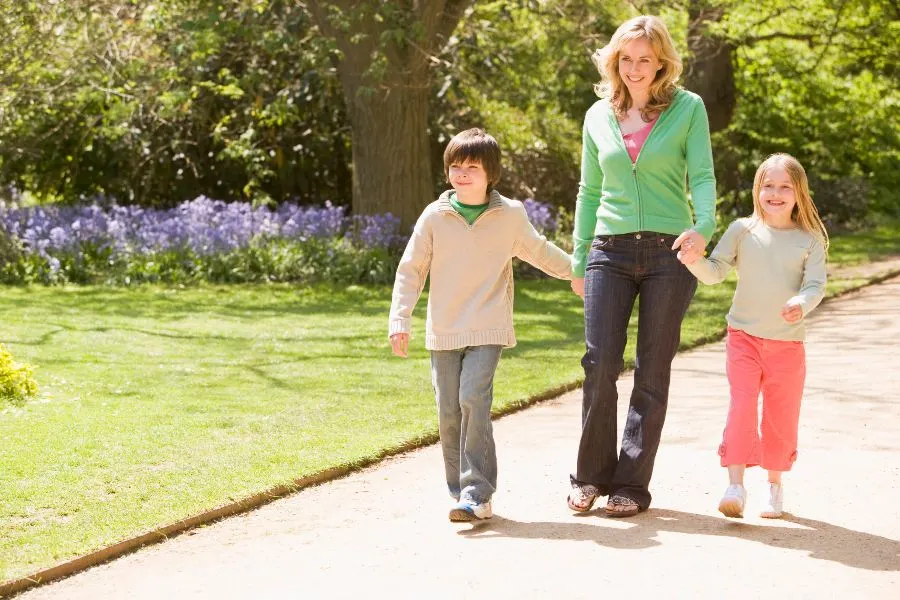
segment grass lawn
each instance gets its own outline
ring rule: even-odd
[[[227,287],[109,289],[97,287],[0,288],[4,315],[0,338],[17,359],[34,364],[41,397],[21,407],[0,409],[0,582],[25,575],[197,513],[337,465],[356,463],[415,439],[435,436],[436,424],[427,353],[422,346],[425,299],[420,300],[409,360],[391,358],[385,332],[390,293],[387,287],[336,287],[239,286]],[[564,281],[517,281],[516,318],[519,346],[504,353],[495,387],[497,411],[508,408],[548,389],[578,381],[581,377],[582,307]],[[683,329],[683,345],[691,345],[721,333],[734,279],[719,286],[700,287]],[[832,261],[852,264],[900,252],[899,227],[835,240]],[[832,293],[848,285],[835,280],[830,286]],[[441,485],[440,469],[435,467],[435,485]]]

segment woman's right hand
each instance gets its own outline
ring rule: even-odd
[[[580,278],[572,278],[571,283],[571,288],[573,292],[583,299],[584,297],[584,277]]]

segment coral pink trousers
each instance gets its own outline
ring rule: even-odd
[[[797,445],[799,414],[805,379],[805,351],[803,342],[763,339],[729,327],[726,345],[726,370],[730,386],[731,400],[722,442],[719,448],[722,466],[736,465],[761,466],[766,470],[789,471],[797,456]],[[763,396],[761,425],[759,418],[758,403],[761,391]]]

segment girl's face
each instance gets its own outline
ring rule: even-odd
[[[627,42],[620,51],[618,59],[618,70],[620,75],[631,95],[638,94],[642,95],[648,92],[658,72],[663,66],[659,60],[650,43],[646,38],[640,37]]]
[[[763,212],[762,216],[769,225],[776,227],[788,227],[793,226],[792,213],[796,203],[796,196],[793,183],[787,171],[779,166],[773,166],[767,170],[762,180],[759,192],[759,203]]]
[[[448,175],[449,181],[454,189],[459,195],[461,199],[474,200],[480,200],[485,197],[488,186],[488,176],[481,162],[468,160],[462,163],[454,163],[449,166]]]

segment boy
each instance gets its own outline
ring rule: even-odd
[[[397,270],[389,322],[389,333],[393,354],[407,356],[411,314],[430,272],[431,280],[427,311],[425,345],[431,352],[432,378],[439,414],[439,429],[448,489],[456,504],[449,514],[450,521],[473,521],[492,517],[491,498],[496,488],[497,464],[491,421],[493,378],[503,348],[515,346],[512,316],[513,290],[511,259],[515,255],[556,278],[571,279],[571,257],[543,237],[532,226],[521,202],[507,199],[493,189],[501,176],[500,150],[495,138],[475,127],[453,137],[444,152],[444,171],[453,189],[445,192],[425,209],[416,224]]]

